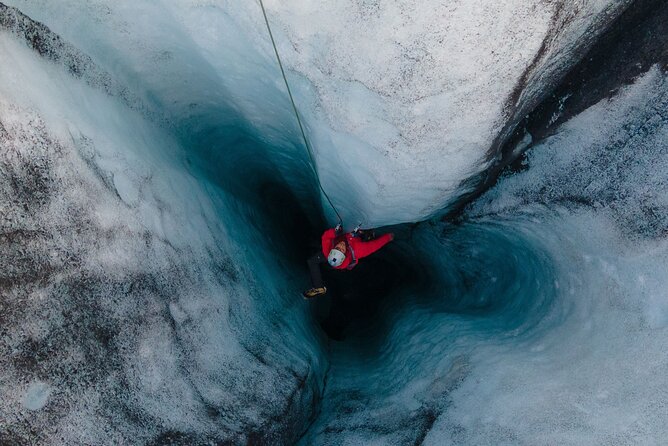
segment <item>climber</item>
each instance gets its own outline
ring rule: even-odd
[[[358,225],[351,233],[343,233],[341,224],[325,231],[321,237],[322,248],[319,252],[307,260],[312,282],[312,288],[303,293],[305,298],[311,298],[325,294],[327,290],[323,282],[320,264],[326,262],[335,269],[342,270],[349,270],[355,267],[360,259],[366,257],[380,249],[394,239],[394,233],[387,233],[375,239],[374,230],[361,230]]]

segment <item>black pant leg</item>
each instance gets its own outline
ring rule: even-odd
[[[375,230],[373,229],[362,229],[357,232],[354,236],[358,237],[362,240],[366,242],[367,241],[373,240],[375,237]]]
[[[326,258],[324,256],[322,252],[318,252],[318,253],[309,258],[307,262],[308,264],[312,285],[315,288],[320,288],[324,286],[320,264],[326,262]]]

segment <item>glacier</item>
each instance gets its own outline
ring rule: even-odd
[[[0,274],[0,444],[136,444],[159,445],[250,444],[508,444],[663,444],[668,436],[665,344],[668,340],[668,196],[666,144],[668,140],[668,8],[659,1],[485,2],[265,1],[315,156],[312,167],[299,134],[257,3],[214,0],[109,2],[6,0],[0,6]],[[330,296],[308,303],[299,296],[308,281],[305,264],[322,229],[336,220],[318,189],[319,180],[345,218],[346,225],[384,226],[398,234],[395,242],[345,275],[327,274]]]

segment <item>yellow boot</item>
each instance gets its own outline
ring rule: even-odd
[[[312,288],[308,290],[303,293],[304,298],[308,299],[316,297],[322,295],[324,295],[327,291],[326,287],[322,287],[316,288]]]

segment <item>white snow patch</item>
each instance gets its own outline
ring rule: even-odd
[[[28,410],[35,411],[42,409],[47,403],[52,391],[52,387],[48,384],[40,381],[36,381],[31,383],[26,392],[23,400],[23,404]]]

